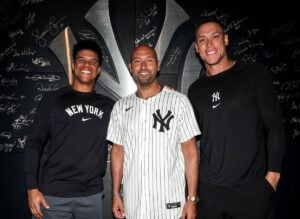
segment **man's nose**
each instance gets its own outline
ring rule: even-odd
[[[147,67],[146,61],[142,61],[141,66],[142,69],[146,69]]]
[[[86,65],[90,66],[91,65],[91,61],[87,60],[83,60],[83,65],[86,66]]]

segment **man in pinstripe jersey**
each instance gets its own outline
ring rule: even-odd
[[[198,155],[195,137],[200,133],[190,102],[186,96],[159,84],[157,80],[157,74],[159,70],[159,63],[155,50],[147,45],[139,45],[133,50],[129,67],[130,72],[138,87],[137,92],[121,99],[115,104],[111,115],[107,139],[113,143],[111,154],[112,186],[112,210],[115,218],[140,219],[154,219],[158,218],[169,219],[182,218],[189,219],[196,218],[196,212],[198,172]],[[121,184],[123,184],[122,197],[120,193]]]

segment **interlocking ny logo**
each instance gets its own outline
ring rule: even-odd
[[[212,102],[216,102],[220,100],[220,93],[218,92],[214,92],[212,95]]]
[[[155,113],[153,113],[153,117],[154,121],[153,128],[156,129],[157,129],[157,124],[160,123],[160,124],[159,132],[163,132],[166,130],[164,129],[169,130],[170,128],[169,126],[171,121],[174,117],[174,116],[170,110],[168,110],[167,115],[166,113],[165,117],[162,117],[159,109],[155,111],[157,112]]]
[[[139,9],[132,8],[127,13],[130,19],[132,14],[136,14],[134,19],[117,20],[115,16],[111,16],[110,12],[120,11],[112,9],[128,3],[109,0],[96,1],[84,17],[86,25],[76,29],[77,32],[73,32],[74,28],[69,28],[70,34],[71,42],[75,43],[78,39],[91,39],[98,40],[104,52],[103,63],[101,71],[101,75],[97,81],[104,90],[118,99],[132,93],[136,90],[136,86],[130,75],[127,66],[129,58],[128,54],[134,45],[128,46],[126,39],[134,37],[134,44],[145,43],[155,46],[158,56],[161,61],[160,75],[168,74],[169,80],[173,81],[182,92],[186,93],[189,85],[197,78],[202,67],[194,54],[193,40],[194,36],[194,28],[193,24],[184,10],[173,0],[156,1],[152,0],[135,0],[139,2]],[[61,44],[64,40],[65,34],[59,34],[56,39],[52,41],[50,47],[59,59],[68,73],[65,58],[66,56],[65,51],[61,49]],[[131,32],[125,33],[119,30],[124,29],[124,25],[133,26],[137,27]]]

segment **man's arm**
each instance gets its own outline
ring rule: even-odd
[[[184,157],[185,170],[186,180],[187,180],[188,194],[189,197],[193,196],[197,196],[198,177],[199,173],[199,159],[197,147],[196,142],[196,138],[194,137],[189,140],[183,143],[182,144],[182,149]],[[182,215],[182,219],[192,219],[196,218],[196,203],[188,200],[184,206]]]
[[[275,191],[280,177],[281,165],[283,157],[284,152],[285,142],[283,120],[281,112],[280,106],[277,99],[275,90],[272,81],[271,77],[270,72],[264,71],[266,72],[261,72],[260,77],[257,84],[257,103],[260,113],[261,117],[263,121],[266,133],[267,154],[268,158],[268,171],[265,176],[266,180],[270,183]]]
[[[112,146],[111,155],[111,165],[112,185],[112,209],[113,213],[116,218],[125,218],[125,214],[124,210],[123,203],[120,193],[121,185],[123,174],[124,151],[124,149],[122,145],[113,144]]]
[[[40,164],[40,157],[44,147],[48,139],[49,132],[48,127],[48,112],[50,107],[50,103],[49,99],[44,97],[41,101],[36,113],[34,120],[34,122],[31,127],[29,136],[25,146],[24,155],[24,167],[25,179],[28,197],[28,201],[29,207],[34,217],[38,218],[42,218],[42,213],[40,208],[41,204],[46,208],[49,208],[49,206],[45,199],[43,195],[38,189],[38,175]]]

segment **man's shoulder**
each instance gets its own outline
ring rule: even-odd
[[[62,87],[56,90],[50,91],[46,93],[43,95],[43,99],[48,99],[48,100],[52,99],[56,99],[55,98],[65,94],[66,93],[70,91],[71,91],[71,87],[69,86],[64,86],[66,87]]]
[[[44,107],[45,108],[49,109],[55,103],[58,98],[71,90],[71,87],[69,86],[64,86],[66,87],[62,87],[56,90],[48,91],[47,93],[43,94],[38,104],[39,107],[42,108]]]
[[[162,90],[162,93],[164,93],[168,95],[181,96],[179,95],[183,94],[178,91],[170,87],[166,86],[164,86]]]
[[[190,84],[189,89],[191,89],[195,87],[195,86],[201,82],[201,79],[199,78],[197,79],[193,82]]]
[[[126,96],[122,97],[115,102],[114,106],[115,110],[119,109],[120,110],[127,107],[132,105],[136,97],[135,93],[131,94],[130,94]]]
[[[251,62],[240,61],[238,62],[237,63],[237,67],[244,70],[253,72],[260,71],[267,71],[267,69],[263,64],[259,63]]]
[[[244,62],[240,61],[237,66],[238,72],[239,72],[245,75],[245,78],[247,78],[255,83],[265,79],[265,78],[269,78],[271,77],[271,73],[267,68],[267,67],[260,63],[248,62]]]
[[[187,95],[179,91],[166,87],[164,87],[163,91],[165,95],[170,96],[173,98],[181,100],[185,100],[187,99]]]
[[[101,100],[106,102],[108,104],[112,106],[115,104],[115,100],[114,100],[111,98],[107,96],[100,93],[97,93],[95,94],[97,98]]]
[[[206,83],[204,82],[203,82],[203,78],[199,78],[197,79],[193,82],[191,84],[188,89],[188,96],[190,97],[191,94],[197,94],[198,96],[199,90],[200,89],[203,87],[203,83]]]
[[[134,93],[127,95],[123,97],[122,97],[115,102],[117,103],[121,103],[119,104],[125,103],[129,101],[131,101],[136,98],[136,94]]]

